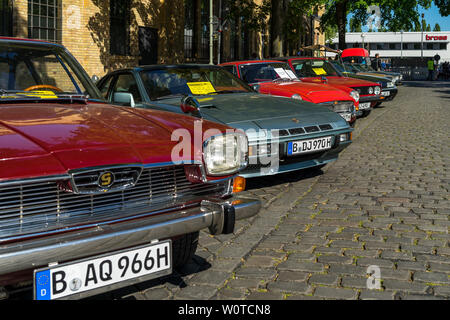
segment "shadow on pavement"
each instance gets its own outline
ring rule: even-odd
[[[430,88],[441,88],[450,87],[450,81],[404,81],[402,86],[407,87],[411,87]]]
[[[285,173],[271,176],[252,178],[247,179],[246,184],[246,191],[259,188],[270,187],[285,183],[296,182],[301,180],[315,177],[323,174],[323,171],[321,169],[323,166],[318,167],[300,170]]]
[[[86,298],[86,300],[109,300],[113,299],[126,300],[137,300],[135,296],[137,291],[144,292],[149,289],[159,286],[167,286],[184,288],[188,285],[184,282],[183,277],[198,273],[206,270],[210,268],[211,264],[201,257],[195,254],[193,258],[188,264],[178,269],[174,269],[172,274],[156,279],[150,280],[102,294]]]

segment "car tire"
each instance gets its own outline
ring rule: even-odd
[[[179,268],[187,264],[193,257],[197,248],[199,235],[199,231],[191,233],[184,235],[177,239],[173,241],[172,245],[173,251],[173,268]]]

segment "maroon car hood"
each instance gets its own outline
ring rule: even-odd
[[[140,163],[158,163],[171,161],[171,151],[177,142],[171,140],[171,131],[184,125],[192,130],[193,124],[192,118],[179,115],[175,117],[164,112],[141,111],[135,112],[130,108],[123,108],[100,104],[78,104],[68,105],[47,103],[49,104],[16,104],[0,105],[1,112],[0,117],[0,180],[48,175],[53,174],[62,174],[72,169],[104,165]]]

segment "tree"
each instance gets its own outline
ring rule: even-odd
[[[441,31],[441,30],[440,26],[437,22],[434,27],[433,31],[437,31],[435,32]]]
[[[435,5],[439,8],[439,13],[440,11],[441,16],[445,17],[449,15],[450,15],[450,1],[448,0],[434,0]]]

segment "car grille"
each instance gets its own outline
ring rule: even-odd
[[[331,124],[321,124],[317,126],[295,127],[297,128],[283,129],[279,130],[278,133],[279,137],[294,136],[303,134],[308,133],[312,133],[316,132],[332,130],[333,128]],[[269,143],[271,142],[266,142]]]
[[[190,201],[194,202],[199,201],[205,196],[224,195],[228,190],[228,182],[209,184],[200,183],[196,184],[189,182],[186,178],[183,165],[155,168],[144,168],[135,186],[122,190],[113,191],[97,194],[77,194],[61,190],[61,181],[42,180],[11,185],[0,185],[0,241],[13,237],[21,237],[28,234],[45,233],[70,227],[79,226],[84,226],[104,221],[119,219],[149,212],[177,207]]]
[[[369,95],[369,90],[370,86],[364,86],[360,87],[353,87],[351,88],[358,91],[360,95]]]

